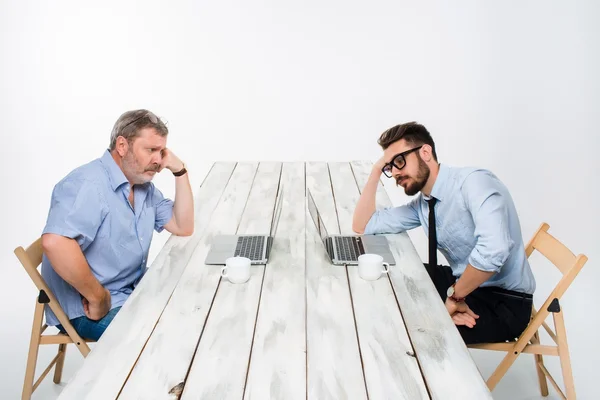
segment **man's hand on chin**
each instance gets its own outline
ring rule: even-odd
[[[183,162],[169,149],[165,148],[163,151],[163,156],[159,171],[160,173],[164,168],[168,169],[172,172],[177,172],[181,171],[184,167]]]

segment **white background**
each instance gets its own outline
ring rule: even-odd
[[[487,167],[497,174],[511,190],[521,219],[524,236],[527,241],[542,221],[548,221],[554,234],[576,253],[586,253],[590,260],[562,300],[579,399],[596,399],[598,344],[598,235],[598,113],[600,109],[600,3],[593,1],[500,1],[424,2],[394,1],[270,1],[88,2],[4,1],[0,1],[0,127],[3,149],[0,258],[0,398],[13,399],[20,397],[36,290],[12,252],[15,247],[33,242],[44,227],[52,188],[69,170],[100,156],[108,144],[112,124],[124,110],[147,107],[170,122],[169,146],[187,163],[195,192],[213,160],[327,160],[378,159],[380,151],[375,142],[382,131],[398,123],[416,120],[426,125],[435,139],[441,163]],[[532,357],[524,354],[494,392],[495,398],[528,399],[540,397]],[[534,257],[538,305],[558,279],[557,273]],[[475,359],[486,377],[499,360],[499,354],[474,352]],[[68,380],[82,361],[73,346],[68,353],[63,380]],[[60,389],[48,377],[34,398],[54,398]],[[173,178],[163,173],[154,180],[166,195],[173,196]],[[421,228],[410,233],[421,255],[426,260],[426,240]],[[156,235],[151,250],[151,261],[168,236]],[[42,350],[39,362],[50,360],[54,348]],[[408,199],[392,190],[393,201],[400,205]],[[547,357],[550,368],[560,378],[559,364]]]

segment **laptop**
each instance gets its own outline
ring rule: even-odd
[[[395,260],[391,251],[386,237],[382,236],[368,235],[355,236],[333,235],[328,235],[320,214],[309,189],[307,195],[309,212],[324,245],[331,262],[335,265],[358,265],[358,257],[363,254],[377,254],[383,257],[383,261],[395,266]]]
[[[217,235],[213,240],[208,254],[205,260],[205,264],[210,265],[225,265],[228,258],[237,256],[250,258],[252,264],[266,264],[268,260],[273,240],[280,216],[281,212],[283,193],[283,186],[279,192],[271,222],[270,234],[264,235]]]

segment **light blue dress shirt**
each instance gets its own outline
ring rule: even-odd
[[[122,306],[145,272],[149,250],[154,229],[159,233],[171,219],[173,211],[173,201],[165,198],[159,190],[151,183],[134,186],[134,208],[130,205],[128,198],[131,189],[126,177],[107,150],[102,157],[75,169],[58,183],[53,190],[48,218],[43,233],[52,233],[75,239],[80,246],[93,274],[111,294],[112,308]],[[70,320],[85,315],[83,308],[81,295],[55,272],[45,254],[42,263],[42,275],[51,290]],[[46,318],[48,325],[56,325],[60,323],[52,311],[46,306]]]
[[[496,273],[480,286],[494,286],[510,290],[532,294],[535,289],[535,280],[525,253],[519,219],[512,198],[503,183],[492,173],[484,169],[450,167],[442,164],[437,178],[432,189],[431,196],[438,200],[435,208],[438,248],[448,261],[455,277],[460,277],[468,264],[480,270]],[[429,197],[421,193],[406,205],[376,211],[369,221],[365,229],[365,234],[397,233],[415,228],[421,225],[428,236]]]

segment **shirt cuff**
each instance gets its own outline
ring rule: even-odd
[[[155,231],[158,233],[162,232],[164,230],[164,226],[173,218],[173,207],[170,207],[169,209],[162,212],[161,215],[161,219],[156,221],[155,227]]]
[[[72,239],[81,238],[83,235],[79,232],[75,231],[75,230],[59,226],[53,225],[47,225],[42,232],[42,234],[47,234],[47,233],[60,235]],[[83,245],[82,244],[79,239],[78,241],[79,245]]]
[[[499,272],[508,257],[509,256],[503,257],[504,256],[496,257],[499,260],[492,260],[488,257],[483,256],[477,249],[474,249],[470,255],[468,259],[469,264],[475,268],[481,271],[488,272]]]
[[[376,233],[377,233],[377,217],[378,211],[375,211],[369,220],[366,226],[365,225],[364,235],[372,235]]]

